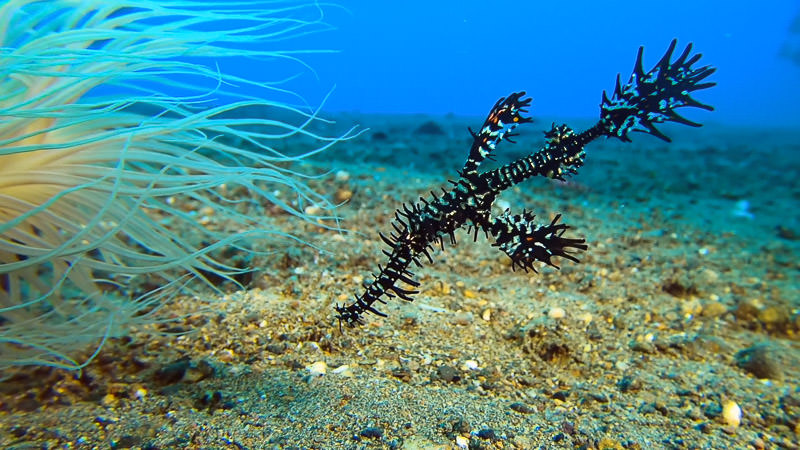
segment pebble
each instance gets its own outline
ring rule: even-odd
[[[739,302],[733,312],[736,318],[745,321],[749,321],[756,318],[759,313],[759,308],[755,301],[751,300],[749,301],[743,301]]]
[[[611,400],[607,394],[598,392],[589,392],[589,397],[593,399],[599,403],[607,403]]]
[[[713,301],[703,306],[702,310],[701,315],[705,317],[719,317],[727,312],[727,307],[722,303],[717,301]]]
[[[694,421],[698,421],[702,420],[704,416],[703,415],[702,410],[698,407],[692,407],[688,412],[687,410],[686,417]]]
[[[410,436],[405,438],[402,445],[402,450],[449,450],[451,446],[444,444],[439,444],[432,441],[426,438],[418,436]]]
[[[722,408],[720,404],[715,402],[711,402],[703,407],[703,413],[707,418],[713,419],[720,416],[722,412]]]
[[[450,366],[444,365],[437,368],[436,377],[446,382],[457,382],[461,379],[457,370]]]
[[[637,341],[632,344],[631,349],[635,351],[645,353],[652,354],[656,352],[656,347],[652,342],[645,340]]]
[[[459,325],[467,325],[471,324],[474,320],[474,315],[470,312],[460,312],[456,313],[452,320],[454,324]]]
[[[311,376],[321,376],[326,374],[327,370],[327,364],[323,361],[318,361],[306,367],[306,368]]]
[[[334,200],[338,203],[342,203],[347,201],[351,199],[353,195],[352,191],[348,189],[339,189],[335,192],[334,196]]]
[[[379,427],[367,427],[360,432],[360,436],[367,438],[379,439],[383,437],[383,429]]]
[[[636,383],[634,379],[630,376],[625,375],[617,383],[617,388],[622,392],[627,392],[630,390],[635,389]]]
[[[387,133],[380,131],[376,131],[378,132],[373,133],[371,137],[373,141],[384,141],[388,139],[388,137]]]
[[[121,449],[138,447],[143,443],[140,437],[129,435],[124,435],[117,440],[113,440],[111,443],[111,448],[117,448]]]
[[[102,399],[101,403],[105,406],[112,406],[116,405],[119,399],[113,394],[106,394]]]
[[[462,417],[458,417],[451,425],[451,430],[455,433],[465,434],[469,434],[471,429],[470,423]]]
[[[265,348],[269,352],[273,354],[279,355],[283,353],[287,350],[287,344],[284,342],[280,342],[278,343],[273,343],[267,344]]]
[[[336,181],[343,182],[348,181],[350,177],[350,173],[344,170],[340,170],[335,173],[335,177]]]
[[[800,233],[784,225],[780,225],[776,227],[777,235],[781,238],[788,240],[796,240],[800,239]]]
[[[464,362],[464,368],[467,370],[476,370],[479,368],[478,363],[477,361],[473,360],[468,360]]]
[[[719,280],[719,274],[715,271],[709,268],[705,268],[701,273],[701,279],[706,283],[713,283]]]
[[[524,414],[531,414],[536,412],[536,408],[523,403],[517,402],[510,404],[510,408],[515,411]]]
[[[489,440],[493,440],[497,439],[497,437],[496,433],[493,429],[489,428],[485,428],[478,431],[476,434],[477,437],[483,439]]]
[[[758,319],[763,323],[769,327],[779,326],[786,322],[788,322],[789,318],[789,313],[781,308],[772,306],[766,308],[759,312]]]
[[[735,360],[738,367],[750,373],[760,379],[767,379],[780,380],[783,374],[781,369],[774,359],[772,353],[767,345],[756,345],[740,351],[735,355]]]
[[[322,214],[324,210],[320,207],[315,205],[310,205],[305,208],[304,211],[305,214],[311,216],[318,216]]]
[[[345,364],[338,367],[332,370],[332,374],[337,374],[346,377],[350,377],[354,376],[349,366]]]
[[[144,400],[148,393],[147,389],[141,386],[136,388],[133,392],[134,392],[133,396],[138,400]]]
[[[160,384],[172,384],[181,380],[192,362],[188,359],[180,359],[164,366],[157,370],[154,375],[155,380]]]
[[[414,133],[417,134],[433,136],[436,135],[444,135],[445,133],[440,125],[433,121],[426,121],[417,128]]]
[[[222,362],[230,363],[231,362],[236,358],[236,353],[229,349],[224,349],[217,353],[216,355],[218,360]]]
[[[564,308],[558,307],[552,307],[548,312],[548,317],[555,320],[559,320],[565,318],[566,314],[566,312]]]

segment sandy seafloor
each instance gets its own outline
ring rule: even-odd
[[[344,235],[282,216],[266,217],[272,225],[314,242],[328,252],[298,247],[251,261],[259,270],[246,290],[181,299],[169,307],[176,317],[210,304],[215,313],[191,316],[156,328],[185,335],[154,336],[139,330],[113,342],[80,374],[43,368],[30,369],[0,385],[0,448],[401,448],[405,449],[488,448],[798,448],[800,437],[800,208],[800,131],[707,126],[701,129],[666,127],[672,145],[638,134],[631,145],[606,140],[587,146],[586,166],[566,184],[533,178],[504,194],[495,212],[533,210],[544,223],[557,213],[590,245],[578,264],[561,260],[562,270],[544,268],[537,274],[511,270],[508,258],[481,235],[475,243],[464,231],[458,244],[433,253],[435,262],[414,271],[422,289],[412,304],[396,300],[382,307],[388,318],[369,316],[364,327],[339,331],[332,306],[350,300],[364,279],[386,262],[378,231],[388,232],[395,208],[448,184],[467,156],[470,140],[465,126],[479,127],[482,119],[347,116],[339,122],[359,121],[371,129],[359,138],[333,148],[319,164],[335,167],[333,173],[311,183],[344,203],[337,211],[349,233]],[[497,163],[505,163],[537,149],[549,119],[522,128],[518,144],[505,143],[498,148]],[[734,422],[735,404],[741,409],[741,424]],[[437,127],[419,127],[431,119]],[[588,122],[571,122],[576,129]]]

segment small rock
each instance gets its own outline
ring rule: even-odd
[[[129,448],[138,447],[141,445],[141,438],[135,436],[129,435],[124,435],[119,439],[111,442],[111,449],[125,449]]]
[[[392,376],[401,380],[405,382],[410,382],[412,378],[412,374],[410,370],[404,367],[399,367],[392,370],[391,373]]]
[[[279,355],[285,352],[287,348],[287,344],[284,342],[280,342],[278,343],[273,343],[267,344],[265,348],[269,352],[274,354]]]
[[[325,375],[327,371],[327,364],[323,361],[318,361],[306,367],[306,368],[311,376],[313,377]]]
[[[632,376],[626,375],[621,378],[617,383],[617,388],[622,392],[627,392],[630,390],[637,390],[640,384]]]
[[[737,427],[729,425],[727,426],[722,427],[722,431],[730,435],[734,435]]]
[[[464,368],[468,370],[477,370],[479,369],[478,362],[474,360],[468,360],[464,362]]]
[[[797,423],[800,427],[800,397],[795,396],[791,394],[786,394],[780,398],[779,403],[781,409],[792,422]]]
[[[638,408],[637,412],[640,414],[645,415],[654,413],[656,410],[655,404],[650,402],[646,402],[648,403],[644,403]]]
[[[446,382],[457,382],[461,380],[458,370],[450,366],[442,365],[437,368],[436,374],[436,378]]]
[[[701,316],[706,317],[719,317],[727,312],[727,307],[723,303],[716,301],[704,305],[701,312]]]
[[[335,177],[336,181],[343,182],[348,181],[350,177],[350,175],[347,171],[343,170],[340,170],[335,173]]]
[[[756,345],[740,351],[735,355],[735,360],[738,367],[750,373],[760,379],[767,379],[780,380],[782,377],[782,370],[774,360],[772,353],[767,345]]]
[[[199,409],[206,408],[210,411],[218,409],[230,409],[234,407],[234,403],[230,401],[224,401],[223,394],[219,391],[212,391],[214,392],[207,391],[200,397],[195,400],[195,406]]]
[[[191,363],[190,359],[186,358],[182,358],[167,365],[158,370],[154,375],[154,381],[160,385],[168,385],[180,382],[183,378],[187,370],[190,367]]]
[[[497,436],[494,430],[490,428],[485,428],[487,429],[482,429],[477,432],[476,435],[479,438],[489,440],[493,440],[497,439]]]
[[[470,312],[464,311],[455,314],[452,320],[454,324],[459,325],[467,325],[471,324],[474,320],[474,315]]]
[[[511,438],[511,443],[517,448],[525,449],[526,448],[535,448],[535,445],[533,439],[527,436],[518,435]]]
[[[334,196],[334,200],[338,203],[342,203],[347,201],[351,199],[353,195],[352,191],[348,189],[339,189],[335,192]]]
[[[706,283],[713,283],[719,280],[719,274],[715,271],[709,268],[705,268],[707,269],[702,270],[700,274],[702,280]]]
[[[720,416],[722,412],[722,407],[719,403],[715,402],[711,402],[704,406],[703,410],[703,414],[707,417],[713,419]]]
[[[361,437],[368,438],[379,439],[383,437],[383,429],[379,427],[366,427],[359,433]]]
[[[510,408],[515,411],[524,414],[531,414],[536,412],[535,408],[526,404],[518,402],[517,402],[510,404]]]
[[[345,364],[338,367],[332,370],[332,373],[338,375],[346,377],[352,377],[353,375],[350,366]]]
[[[565,318],[566,314],[566,312],[564,308],[558,307],[552,307],[548,312],[548,316],[550,319],[559,320]]]
[[[454,433],[465,434],[469,434],[471,427],[468,421],[461,417],[459,417],[452,423],[451,427],[451,431]]]
[[[792,229],[782,225],[776,226],[777,235],[781,238],[788,240],[796,240],[800,239],[800,233],[799,233]]]
[[[641,341],[636,341],[631,345],[631,349],[635,351],[650,354],[656,353],[656,348],[654,344],[649,341],[643,340]]]
[[[737,305],[734,311],[734,314],[737,319],[747,322],[757,318],[759,313],[759,309],[754,301],[740,301]]]
[[[444,135],[445,133],[443,129],[436,122],[432,121],[427,121],[419,126],[415,131],[415,134],[430,135],[432,136],[437,135]]]
[[[236,356],[235,352],[229,349],[222,349],[221,351],[216,354],[218,360],[222,362],[229,363],[230,363],[235,360]]]
[[[317,216],[321,215],[324,211],[320,206],[316,205],[309,205],[304,209],[304,213],[307,215],[312,216]]]
[[[191,363],[185,374],[182,381],[188,383],[196,383],[210,377],[215,376],[216,369],[207,360],[200,360],[195,363]]]
[[[702,411],[697,407],[693,407],[688,411],[686,413],[686,417],[695,421],[700,421],[703,417]]]
[[[782,308],[772,306],[766,308],[759,312],[758,319],[769,329],[780,329],[784,328],[786,323],[790,322],[790,312]]]

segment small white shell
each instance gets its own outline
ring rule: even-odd
[[[741,421],[742,412],[740,407],[735,401],[727,400],[723,402],[722,412],[722,416],[726,424],[732,427],[737,427],[740,425]]]
[[[327,364],[323,361],[318,361],[305,368],[309,371],[311,376],[321,376],[326,374],[327,370]]]
[[[566,312],[564,308],[558,307],[552,307],[548,312],[548,317],[552,319],[558,320],[562,319],[566,316]]]
[[[349,180],[350,176],[349,172],[342,170],[340,170],[335,173],[335,177],[336,181],[343,182]]]

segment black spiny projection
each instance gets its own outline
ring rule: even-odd
[[[537,225],[531,212],[512,215],[507,211],[496,217],[491,214],[492,205],[500,192],[529,178],[538,175],[560,180],[575,173],[584,163],[584,146],[600,136],[615,137],[627,142],[631,131],[644,132],[669,142],[668,137],[655,128],[655,124],[670,121],[693,126],[701,126],[680,116],[675,110],[682,107],[697,107],[713,111],[711,106],[702,104],[690,97],[690,92],[714,86],[713,82],[701,82],[716,70],[710,66],[692,67],[700,58],[700,53],[690,57],[691,43],[675,61],[671,61],[676,44],[673,39],[664,57],[646,74],[642,67],[643,48],[639,49],[633,73],[627,84],[620,85],[619,76],[611,99],[603,92],[600,119],[592,128],[577,134],[566,125],[553,126],[545,133],[546,145],[538,151],[494,170],[478,172],[479,165],[494,152],[497,144],[504,140],[512,142],[512,130],[520,123],[531,122],[530,118],[523,116],[532,100],[524,97],[525,92],[514,93],[496,102],[478,134],[472,131],[473,143],[467,160],[452,188],[441,195],[431,194],[431,199],[421,198],[418,203],[397,210],[390,235],[380,235],[390,249],[384,251],[389,259],[351,304],[335,307],[339,321],[351,325],[362,322],[362,316],[366,311],[385,317],[375,306],[376,302],[385,303],[385,299],[396,296],[409,301],[419,285],[409,268],[412,263],[420,267],[422,256],[432,263],[430,252],[437,243],[443,250],[445,236],[455,245],[455,230],[466,227],[473,231],[475,241],[480,230],[493,238],[494,244],[511,258],[512,266],[536,271],[535,262],[559,268],[553,260],[555,256],[578,262],[574,254],[587,249],[584,239],[563,237],[568,226],[559,223],[560,213],[548,224]],[[407,287],[397,286],[400,281]]]

